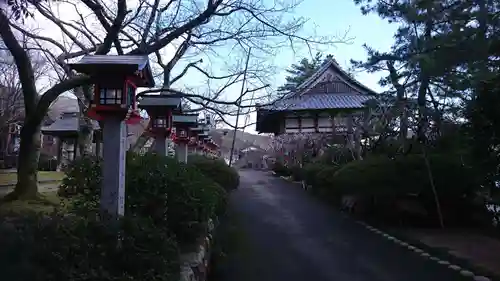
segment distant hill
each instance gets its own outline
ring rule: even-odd
[[[236,133],[235,148],[236,151],[242,150],[249,147],[255,147],[267,150],[271,143],[271,139],[269,136],[252,134],[238,130]],[[229,154],[231,149],[232,142],[234,134],[234,130],[230,129],[215,129],[210,132],[211,136],[215,143],[219,144],[222,154]]]

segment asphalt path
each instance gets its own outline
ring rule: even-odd
[[[244,254],[229,256],[222,270],[218,275],[218,281],[283,281],[319,281],[323,280],[340,281],[438,281],[471,280],[460,276],[457,272],[408,250],[371,232],[348,217],[336,211],[310,195],[297,186],[263,172],[251,170],[241,170],[241,186],[230,195],[229,212],[238,216],[239,226],[244,233],[248,250]]]

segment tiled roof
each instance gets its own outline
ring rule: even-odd
[[[78,113],[67,113],[63,113],[61,117],[53,122],[51,125],[42,127],[41,129],[42,133],[47,134],[62,132],[79,132],[79,122]],[[95,130],[99,129],[99,125],[96,121],[92,121],[92,124]]]
[[[365,107],[364,103],[372,98],[374,96],[357,94],[340,94],[310,94],[295,98],[289,98],[278,101],[272,105],[264,106],[263,109],[274,111],[292,111],[299,110],[322,109],[353,109]]]
[[[183,123],[196,124],[198,121],[198,115],[172,115],[172,121],[175,123]]]
[[[82,58],[77,64],[105,64],[128,65],[136,65],[139,71],[148,65],[149,61],[148,56],[132,55],[87,55]]]
[[[327,59],[315,73],[310,77],[304,81],[304,82],[297,86],[297,90],[301,91],[302,90],[306,88],[312,83],[318,79],[324,72],[330,68],[336,69],[335,70],[335,71],[351,82],[367,92],[367,93],[374,94],[375,92],[364,85],[352,77],[349,76],[338,64],[335,59]]]
[[[78,72],[88,74],[88,75],[100,73],[100,75],[112,73],[117,71],[122,72],[127,72],[130,74],[136,71],[144,71],[146,76],[145,78],[141,79],[142,83],[136,82],[138,87],[154,87],[154,80],[149,62],[148,56],[130,55],[87,55],[77,62],[68,64],[70,67]]]

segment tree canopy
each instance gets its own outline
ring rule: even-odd
[[[386,75],[379,82],[388,89],[385,94],[394,97],[397,104],[395,114],[401,121],[399,129],[409,129],[417,133],[421,142],[427,142],[432,134],[442,135],[446,124],[454,124],[463,128],[460,138],[468,143],[468,149],[475,151],[470,159],[475,165],[482,165],[491,183],[498,173],[498,166],[500,162],[497,151],[498,141],[494,136],[500,134],[500,117],[495,109],[499,106],[499,66],[500,4],[496,1],[447,1],[427,0],[411,1],[407,0],[383,1],[355,0],[365,14],[374,13],[391,22],[399,25],[391,51],[382,52],[365,45],[369,59],[362,61],[353,61],[355,66],[372,72],[383,71]],[[417,107],[411,107],[414,101]]]
[[[298,86],[314,74],[318,69],[324,61],[323,54],[318,51],[312,59],[304,58],[298,63],[293,63],[286,71],[288,75],[285,78],[286,81],[284,85],[278,88],[278,91],[285,93],[290,92],[294,92]]]

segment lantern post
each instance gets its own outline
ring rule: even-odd
[[[139,98],[139,108],[146,110],[150,118],[150,121],[147,130],[155,139],[154,146],[154,150],[158,155],[167,156],[167,145],[168,147],[167,139],[171,134],[173,121],[172,117],[173,113],[180,111],[181,101],[180,96],[166,92],[162,92],[160,95],[146,94],[141,94]]]
[[[198,123],[198,125],[190,128],[191,134],[191,136],[190,141],[188,145],[190,154],[198,154],[199,134],[203,132],[204,129],[203,128],[202,124]]]
[[[207,131],[204,131],[198,135],[199,141],[199,145],[198,147],[201,154],[206,155],[206,149],[205,144],[208,140],[210,138]]]
[[[208,150],[209,156],[213,157],[211,158],[216,158],[216,154],[218,146],[211,138],[206,144]]]
[[[198,116],[197,114],[178,114],[173,116],[173,122],[175,130],[174,141],[176,145],[175,152],[177,158],[179,162],[187,163],[188,147],[191,137],[193,134],[190,129],[193,125],[197,124],[197,120]]]
[[[154,82],[147,56],[109,55],[86,55],[79,62],[70,64],[70,67],[78,72],[89,75],[95,83],[94,88],[94,98],[87,113],[91,119],[102,121],[103,156],[102,172],[103,176],[100,201],[101,213],[110,219],[115,219],[124,214],[125,189],[126,133],[126,124],[138,123],[141,119],[136,105],[136,87],[154,87]]]

